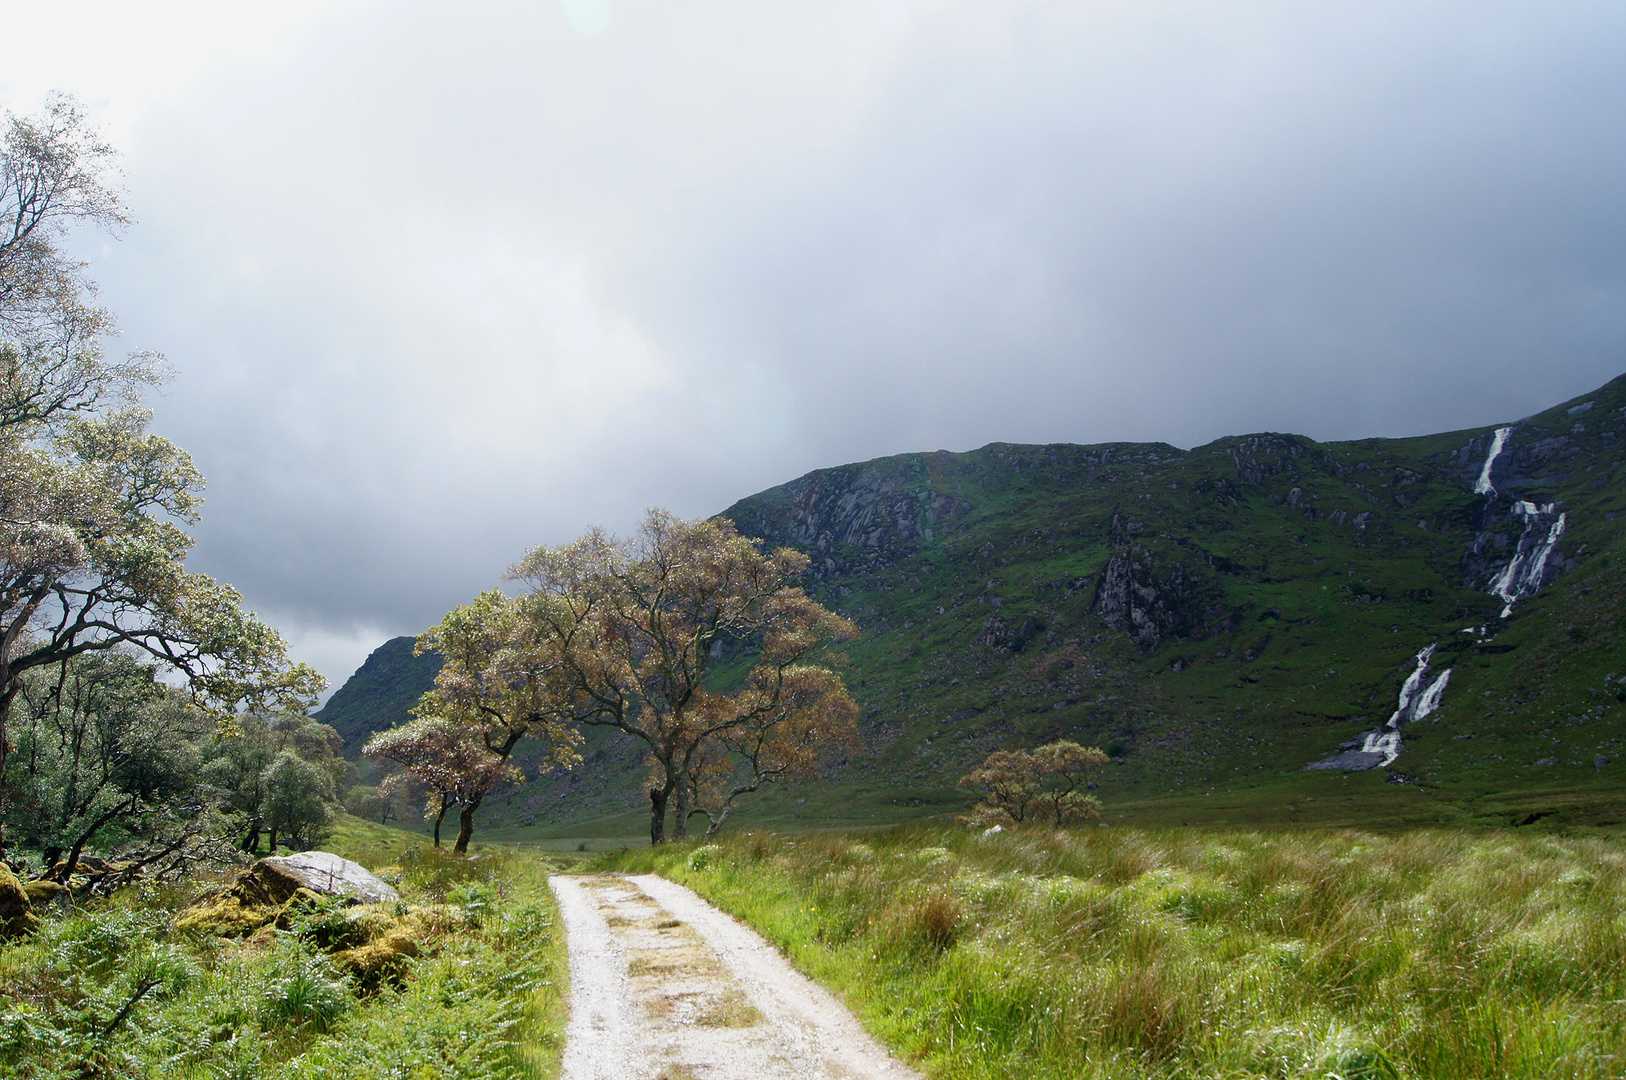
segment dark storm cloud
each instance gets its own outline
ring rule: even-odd
[[[181,374],[159,405],[159,425],[194,453],[211,483],[197,563],[235,584],[340,679],[384,635],[418,630],[484,586],[531,543],[565,541],[595,521],[626,529],[649,504],[700,515],[813,468],[899,451],[1010,441],[1166,440],[1187,447],[1227,433],[1270,428],[1328,438],[1419,433],[1509,420],[1601,383],[1626,368],[1625,15],[1609,4],[709,4],[510,4],[353,6],[326,19],[273,60],[218,72],[142,111],[129,139],[130,187],[142,226],[97,262],[131,345],[163,347]]]

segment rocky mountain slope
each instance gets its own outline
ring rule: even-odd
[[[944,789],[991,749],[1066,737],[1103,746],[1117,761],[1102,780],[1107,801],[1225,801],[1241,791],[1290,802],[1355,790],[1373,776],[1417,785],[1470,811],[1515,791],[1559,792],[1581,820],[1626,818],[1626,655],[1622,645],[1626,376],[1597,391],[1509,425],[1414,438],[1327,443],[1276,432],[1232,437],[1184,452],[1167,444],[992,445],[967,453],[916,453],[817,471],[724,510],[747,534],[807,551],[814,559],[810,590],[865,629],[850,649],[850,682],[864,707],[868,754],[843,766],[840,783],[873,803],[953,801]],[[608,811],[636,798],[637,764],[607,747],[589,797],[582,776],[532,786],[508,799],[511,820],[541,822]]]
[[[431,688],[441,663],[437,654],[413,655],[415,639],[409,635],[391,639],[373,651],[359,668],[314,715],[316,719],[333,727],[344,740],[342,755],[355,761],[370,734],[406,722],[422,694]]]

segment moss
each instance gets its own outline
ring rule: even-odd
[[[225,936],[244,936],[273,921],[280,912],[279,908],[244,903],[240,897],[229,892],[201,902],[188,909],[176,919],[174,926],[178,932],[192,932]]]
[[[0,940],[15,938],[34,932],[38,925],[38,918],[33,914],[31,899],[21,883],[4,863],[0,863]]]
[[[71,894],[66,887],[56,882],[47,880],[34,880],[22,884],[23,888],[33,908],[44,908]]]
[[[401,916],[388,916],[383,908],[378,908],[357,920],[374,932],[374,936],[364,944],[334,952],[332,959],[336,966],[352,976],[364,991],[373,991],[385,983],[398,981],[405,970],[408,961],[423,954],[425,943],[441,931],[444,921],[440,912],[427,908],[416,908]]]

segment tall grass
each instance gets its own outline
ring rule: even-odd
[[[1110,831],[979,833],[906,829],[860,839],[746,834],[692,853],[677,849],[625,853],[606,860],[619,869],[658,868],[759,927],[806,970],[842,991],[874,1030],[936,1077],[1491,1078],[1621,1077],[1626,1069],[1626,846],[1612,840],[1430,832],[1381,837],[1354,832],[1277,834]]]

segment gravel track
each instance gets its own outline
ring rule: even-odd
[[[551,876],[567,933],[571,978],[571,1015],[563,1061],[563,1080],[921,1080],[920,1075],[890,1056],[833,995],[798,972],[760,936],[683,887],[656,876],[600,875]]]

